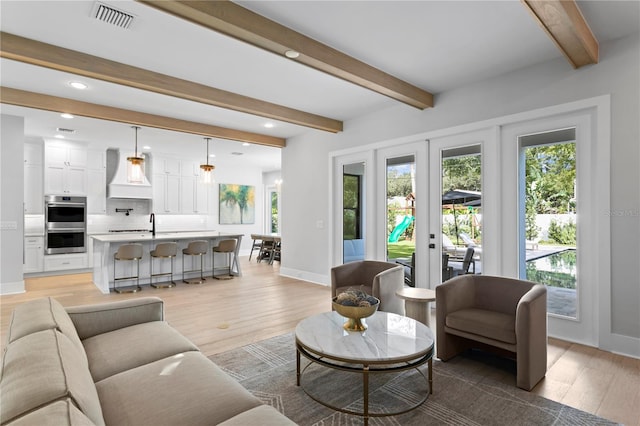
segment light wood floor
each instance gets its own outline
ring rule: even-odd
[[[91,274],[82,274],[26,279],[26,294],[0,296],[0,345],[4,346],[11,312],[17,304],[39,297],[53,296],[66,306],[94,303],[149,296],[158,296],[164,300],[166,320],[196,344],[208,356],[291,331],[301,319],[330,309],[330,291],[328,287],[279,276],[279,264],[270,265],[263,263],[249,262],[245,256],[241,261],[244,276],[225,281],[208,279],[206,283],[199,285],[182,284],[170,289],[156,289],[145,286],[142,292],[131,294],[101,294],[91,281]],[[626,425],[640,426],[640,360],[634,359],[555,339],[548,339],[548,375],[532,392],[550,399]],[[503,374],[489,370],[487,374]]]

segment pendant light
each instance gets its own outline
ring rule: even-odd
[[[200,167],[202,170],[201,178],[202,176],[202,182],[206,184],[210,184],[214,182],[213,173],[215,166],[209,164],[209,144],[210,138],[204,138],[206,142],[206,164],[201,164]]]
[[[127,179],[129,183],[136,183],[140,184],[144,183],[144,157],[138,156],[137,149],[137,140],[138,130],[141,128],[137,126],[131,126],[135,131],[135,152],[134,156],[127,157],[128,164],[127,171]]]

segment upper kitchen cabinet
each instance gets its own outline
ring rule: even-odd
[[[179,176],[181,172],[181,162],[179,159],[168,157],[154,157],[153,164],[153,174],[163,174]]]
[[[176,214],[180,213],[180,205],[181,201],[180,194],[180,188],[181,184],[180,179],[180,161],[173,158],[154,156],[153,161],[153,178],[152,182],[153,194],[153,208],[156,213],[172,214]]]
[[[200,176],[200,163],[192,161],[186,160],[181,163],[182,174],[181,179],[181,210],[182,214],[209,214],[208,202],[210,186],[203,183]]]
[[[25,214],[43,214],[44,210],[43,203],[43,146],[42,141],[25,141],[24,148],[24,210]]]
[[[45,144],[45,155],[44,190],[45,194],[60,195],[87,195],[87,150],[85,145],[73,142],[47,141]]]
[[[87,172],[87,206],[88,214],[106,214],[106,150],[94,150],[92,149],[88,151]]]

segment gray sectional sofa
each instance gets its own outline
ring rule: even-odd
[[[164,321],[163,302],[160,298],[147,297],[110,303],[65,308],[53,298],[38,299],[18,306],[13,312],[2,362],[2,375],[0,381],[0,424],[5,425],[137,425],[291,425],[295,424],[272,407],[263,404],[201,353],[196,346]]]

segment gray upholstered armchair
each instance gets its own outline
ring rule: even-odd
[[[469,348],[487,345],[501,349],[515,355],[517,366],[517,386],[529,391],[545,376],[547,368],[547,332],[546,289],[544,285],[522,280],[482,275],[463,275],[452,279],[436,287],[436,306],[437,358],[446,361]]]
[[[397,264],[379,261],[367,260],[356,261],[337,266],[331,269],[331,280],[332,298],[338,294],[351,288],[359,289],[379,299],[380,303],[379,310],[404,315],[405,311],[404,306],[404,300],[396,296],[396,291],[404,287],[404,270],[402,266]]]

